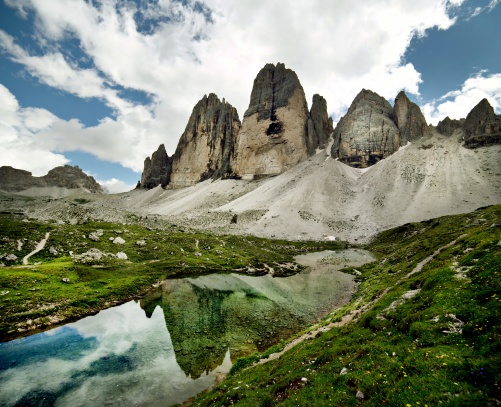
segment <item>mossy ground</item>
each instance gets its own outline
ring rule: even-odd
[[[350,323],[331,329],[297,345],[277,359],[261,365],[242,369],[264,355],[254,355],[236,362],[230,375],[220,385],[201,395],[190,404],[198,406],[276,406],[353,406],[363,404],[369,406],[494,406],[501,400],[501,278],[501,206],[493,206],[465,215],[449,216],[425,222],[410,224],[381,233],[368,248],[378,257],[378,261],[359,268],[359,290],[350,303],[327,317],[325,323],[336,320],[356,309],[366,309]],[[417,273],[407,276],[422,261],[440,248],[444,248]]]
[[[217,236],[160,224],[156,228],[146,227],[139,224],[123,224],[89,221],[75,225],[53,222],[28,221],[21,216],[0,214],[0,254],[15,254],[17,261],[0,260],[6,265],[0,268],[0,339],[5,340],[94,313],[111,305],[121,303],[144,294],[155,283],[169,277],[193,276],[217,272],[238,272],[255,275],[267,273],[272,267],[278,276],[294,272],[293,255],[309,251],[343,248],[345,244],[337,242],[293,242],[263,239],[245,236]],[[89,264],[79,264],[70,253],[80,254],[85,252],[94,247],[105,253],[125,252],[128,260],[109,259]],[[29,258],[29,266],[22,266],[22,258],[32,251],[48,231],[50,236],[43,250]],[[99,241],[92,241],[88,235],[102,229]],[[114,244],[109,238],[121,237],[126,243]],[[63,282],[63,278],[69,278],[69,283]],[[144,245],[138,245],[137,241],[144,241]]]

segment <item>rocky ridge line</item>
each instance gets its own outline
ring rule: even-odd
[[[20,192],[35,187],[43,188],[44,187],[55,187],[71,189],[83,189],[93,193],[104,193],[102,186],[91,176],[87,175],[77,166],[64,165],[56,167],[48,172],[45,176],[37,177],[32,176],[31,172],[14,168],[10,166],[4,166],[0,167],[0,189],[5,191],[14,192]]]

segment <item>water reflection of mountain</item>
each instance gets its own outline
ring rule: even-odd
[[[229,348],[233,360],[241,356],[266,347],[277,341],[279,337],[290,332],[299,325],[304,323],[304,319],[277,304],[273,301],[248,289],[232,291],[228,290],[219,290],[196,285],[186,280],[172,280],[167,282],[157,291],[142,299],[140,303],[147,316],[151,315],[156,306],[160,306],[163,310],[167,327],[171,336],[177,362],[186,375],[196,378],[212,370],[221,364]]]
[[[280,339],[295,332],[306,324],[315,320],[319,315],[348,300],[354,285],[352,276],[336,271],[347,264],[362,264],[368,261],[367,253],[357,250],[348,250],[340,252],[313,253],[303,256],[304,265],[312,267],[307,271],[285,278],[274,278],[270,276],[254,277],[233,274],[229,275],[214,274],[193,278],[166,281],[158,290],[143,298],[140,303],[147,316],[151,316],[157,305],[163,309],[166,325],[171,337],[177,362],[186,375],[196,378],[220,365],[229,349],[232,360],[244,355],[266,348]]]

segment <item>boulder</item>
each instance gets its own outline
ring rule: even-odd
[[[116,258],[115,254],[109,253],[105,253],[96,248],[91,248],[86,252],[79,254],[73,255],[73,259],[75,263],[88,264],[93,264],[100,263],[106,260]]]

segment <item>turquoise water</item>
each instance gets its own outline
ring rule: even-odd
[[[39,334],[0,344],[0,406],[168,406],[175,403],[181,403],[213,384],[217,377],[228,372],[236,358],[263,349],[298,330],[324,313],[348,299],[353,288],[352,277],[338,272],[331,261],[306,272],[286,278],[254,277],[235,275],[210,275],[192,279],[169,280],[142,299],[104,310],[93,316]]]

